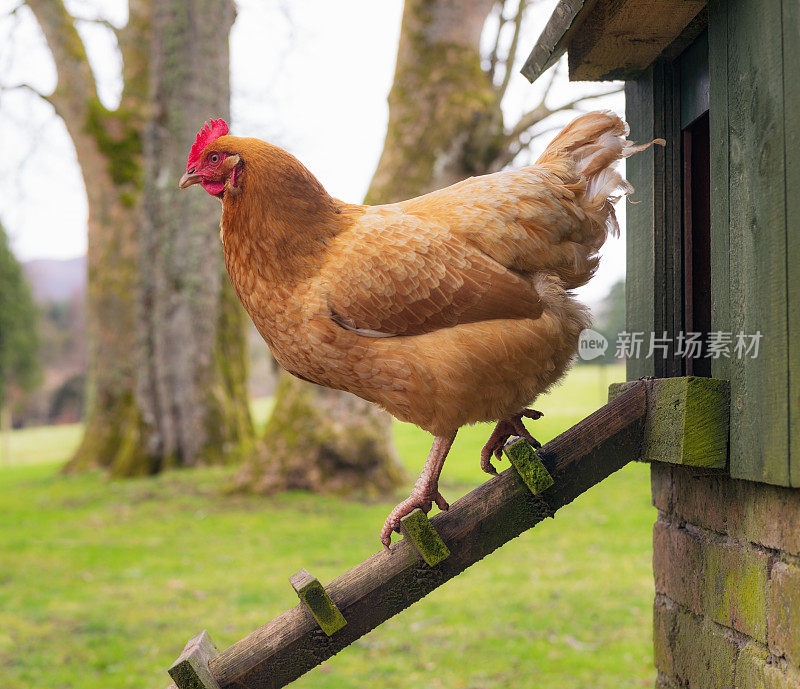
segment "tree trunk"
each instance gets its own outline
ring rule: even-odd
[[[198,126],[197,112],[212,115],[227,114],[229,99],[228,72],[228,33],[233,20],[232,5],[200,0],[183,3],[129,0],[129,25],[116,32],[123,60],[123,93],[119,108],[110,112],[100,103],[83,44],[63,0],[30,0],[29,4],[42,28],[58,69],[58,85],[48,99],[65,123],[74,144],[87,193],[89,209],[87,323],[89,366],[86,428],[81,446],[67,468],[107,467],[116,476],[147,475],[168,466],[218,460],[249,446],[252,433],[245,391],[245,352],[243,319],[226,280],[222,281],[214,202],[203,205],[196,195],[178,195],[177,183]]]
[[[64,122],[74,144],[88,199],[88,246],[87,333],[89,370],[88,374],[86,427],[81,445],[67,468],[74,469],[92,466],[136,466],[146,459],[139,441],[141,422],[134,401],[136,334],[137,244],[138,218],[142,179],[142,135],[147,87],[146,40],[129,41],[125,50],[123,38],[138,32],[149,25],[149,1],[131,1],[129,25],[119,34],[125,67],[123,96],[116,111],[108,111],[99,100],[85,50],[72,18],[60,0],[30,0],[29,5],[43,30],[58,71],[57,87],[48,99]]]
[[[167,465],[189,465],[215,460],[249,442],[252,434],[245,385],[243,312],[236,301],[225,297],[233,291],[225,275],[219,241],[219,203],[206,195],[179,193],[176,181],[185,169],[188,149],[202,123],[197,116],[229,117],[229,35],[234,19],[233,2],[213,0],[161,0],[154,7],[151,55],[151,106],[153,114],[145,130],[145,172],[141,267],[142,283],[139,328],[143,353],[136,398],[145,423],[146,450],[155,470]]]
[[[495,0],[406,0],[393,88],[389,96],[390,115],[383,153],[364,202],[371,204],[390,203],[448,185],[473,174],[485,173],[497,154],[496,148],[502,144],[503,125],[499,102],[490,78],[481,68],[479,47],[482,28]],[[260,452],[244,466],[238,477],[240,486],[262,492],[293,488],[327,492],[362,492],[385,493],[402,480],[390,434],[390,416],[373,405],[344,392],[329,390],[302,381],[283,373],[276,394],[276,406],[268,424]]]

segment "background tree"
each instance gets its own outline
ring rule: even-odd
[[[21,267],[10,250],[4,229],[0,224],[0,412],[4,419],[8,419],[7,412],[10,394],[13,389],[30,390],[38,381],[39,373],[37,323],[38,313]]]
[[[555,106],[548,103],[555,75],[554,70],[539,103],[510,126],[504,120],[502,106],[513,74],[517,71],[517,49],[526,11],[532,3],[522,0],[405,0],[394,80],[389,97],[389,121],[382,154],[364,203],[379,204],[410,198],[472,176],[500,170],[526,151],[535,135],[536,127],[555,114],[573,109],[591,96]],[[295,488],[328,491],[359,490],[386,491],[399,477],[387,414],[350,394],[322,389],[284,374],[277,389],[275,409],[266,429],[261,451],[243,467],[238,477],[240,485],[261,491]],[[487,57],[481,54],[481,38],[488,20],[497,26]],[[616,88],[596,95],[605,95],[620,89]]]
[[[44,34],[56,66],[59,81],[52,94],[41,94],[62,118],[75,147],[88,198],[88,308],[89,374],[86,428],[83,441],[69,467],[105,466],[118,476],[151,473],[165,466],[215,460],[232,452],[250,436],[250,425],[244,386],[244,347],[241,315],[226,281],[219,279],[220,261],[208,259],[208,246],[215,246],[216,221],[208,210],[183,199],[171,217],[168,206],[179,198],[166,193],[184,162],[200,117],[228,113],[228,33],[233,17],[232,3],[192,0],[182,3],[153,3],[149,0],[130,0],[128,25],[120,29],[100,20],[115,35],[122,60],[122,94],[118,107],[111,111],[102,104],[76,21],[92,21],[71,16],[61,0],[26,0]],[[209,91],[182,85],[181,78],[192,78],[191,84],[210,84]],[[142,204],[142,191],[155,196],[151,202]],[[181,226],[177,212],[186,212]]]
[[[623,279],[613,284],[606,297],[596,308],[596,319],[594,328],[606,337],[609,345],[603,357],[594,362],[612,363],[616,362],[616,344],[619,333],[625,331],[625,280]]]

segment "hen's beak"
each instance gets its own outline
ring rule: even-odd
[[[179,181],[179,189],[185,189],[189,187],[202,181],[202,175],[196,173],[192,170],[191,172],[187,172],[183,174]]]

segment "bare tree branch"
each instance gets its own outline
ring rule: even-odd
[[[621,85],[610,90],[599,93],[582,96],[574,99],[566,103],[551,108],[546,105],[547,92],[537,106],[520,117],[517,123],[508,134],[507,141],[512,142],[518,141],[521,135],[533,126],[555,113],[567,111],[576,109],[576,106],[587,101],[621,92],[623,88]]]
[[[26,4],[30,7],[43,32],[56,66],[58,81],[55,89],[50,97],[52,103],[70,130],[74,126],[83,125],[88,104],[97,98],[96,83],[91,69],[83,42],[75,26],[75,19],[67,10],[62,0],[27,0]]]
[[[496,71],[499,60],[499,52],[501,36],[505,25],[509,20],[504,14],[505,4],[504,0],[498,0],[499,10],[498,21],[498,25],[494,43],[489,58],[489,77],[493,84],[496,75]]]
[[[547,106],[546,102],[555,79],[555,70],[551,75],[540,102],[532,109],[525,113],[508,133],[502,151],[495,159],[491,166],[493,170],[500,170],[508,165],[523,151],[528,148],[534,139],[548,132],[561,128],[557,125],[533,133],[530,131],[534,126],[556,113],[573,110],[577,110],[579,105],[594,99],[618,93],[624,89],[620,86],[600,93],[582,96],[552,108]]]
[[[514,30],[510,46],[504,62],[505,71],[503,79],[498,91],[498,101],[502,101],[508,87],[514,68],[523,18],[528,5],[528,0],[519,0],[517,12],[514,21]]]
[[[4,85],[0,85],[0,92],[8,92],[16,90],[24,90],[30,92],[52,105],[53,105],[52,94],[44,94],[33,86],[27,83],[16,84],[8,86]]]
[[[25,0],[23,0],[14,7],[7,11],[5,17],[11,17],[16,15],[22,7],[24,7],[26,4]]]
[[[76,17],[74,21],[78,22],[92,24],[103,26],[111,30],[115,35],[119,32],[119,28],[107,19],[100,17],[92,18]]]

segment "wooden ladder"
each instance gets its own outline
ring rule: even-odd
[[[229,648],[218,652],[205,630],[192,639],[169,671],[175,683],[169,689],[275,689],[285,686],[512,539],[531,528],[641,454],[647,404],[647,381],[636,381],[601,408],[536,451],[522,439],[511,442],[504,448],[513,466],[472,491],[429,520],[420,510],[403,520],[404,538],[391,546],[390,551],[380,551],[350,569],[325,587],[303,569],[290,580],[302,602],[259,628]]]

